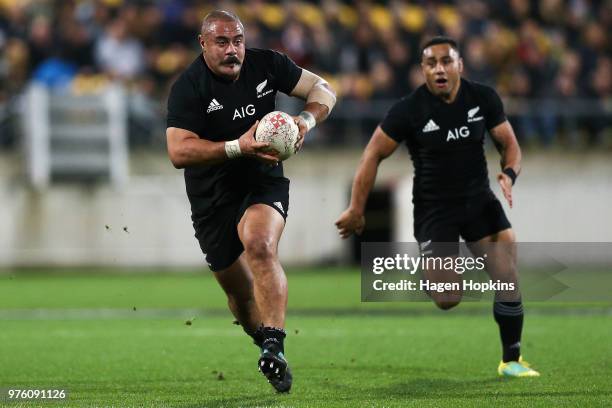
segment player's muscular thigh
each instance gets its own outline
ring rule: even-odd
[[[242,217],[238,226],[238,233],[247,254],[247,257],[264,261],[267,260],[275,260],[277,256],[278,243],[284,227],[284,220],[278,212],[269,206],[264,204],[255,204],[247,209]]]

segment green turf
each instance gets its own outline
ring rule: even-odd
[[[490,315],[490,305],[471,303],[450,312],[438,312],[429,304],[359,304],[359,275],[350,271],[326,270],[311,274],[289,271],[290,293],[287,354],[294,370],[295,384],[291,395],[276,395],[256,370],[257,352],[224,310],[224,297],[209,275],[125,275],[90,272],[86,276],[71,274],[8,274],[0,276],[0,387],[66,387],[71,393],[66,403],[27,403],[20,406],[68,407],[264,407],[283,407],[524,406],[607,406],[612,398],[612,315],[608,307],[579,305],[547,307],[537,304],[527,310],[524,344],[525,355],[544,375],[538,379],[506,380],[497,378],[495,372],[499,356],[497,329]],[[196,317],[191,326],[185,324],[186,318]],[[20,407],[12,401],[0,406]]]

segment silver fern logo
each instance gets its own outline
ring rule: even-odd
[[[265,87],[266,89],[267,83],[267,79],[265,80],[256,86],[257,97],[258,99],[269,94],[269,93],[273,92],[272,88],[264,92]]]

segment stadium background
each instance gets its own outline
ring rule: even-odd
[[[173,169],[165,154],[165,102],[172,79],[200,52],[196,37],[201,19],[214,3],[202,1],[0,0],[0,340],[0,386],[70,386],[75,405],[133,404],[181,406],[258,405],[320,406],[481,405],[494,395],[498,402],[539,404],[604,405],[610,394],[610,304],[534,304],[527,325],[529,356],[549,377],[525,386],[493,381],[498,343],[488,304],[468,304],[448,315],[438,314],[430,304],[363,304],[359,303],[358,241],[339,241],[333,223],[346,205],[353,172],[369,135],[393,101],[421,84],[418,49],[423,38],[443,32],[459,40],[468,77],[497,87],[524,151],[524,164],[510,217],[522,242],[612,242],[612,181],[612,98],[612,56],[609,37],[612,9],[609,1],[559,0],[376,2],[214,2],[215,7],[235,10],[245,21],[248,46],[273,48],[287,53],[299,64],[328,78],[340,98],[331,118],[308,136],[303,151],[285,164],[292,182],[290,216],[279,251],[288,271],[291,292],[289,306],[290,352],[301,379],[293,396],[278,403],[256,379],[246,342],[230,321],[221,291],[206,270],[192,231],[181,171]],[[382,166],[375,191],[368,205],[368,228],[364,241],[412,241],[411,163],[402,148]],[[326,336],[334,337],[338,351],[309,355]],[[299,112],[300,103],[280,96],[279,107],[291,113]],[[236,355],[236,366],[226,367],[218,356],[228,350]],[[498,155],[488,142],[490,174],[497,172]],[[458,369],[444,369],[458,354],[471,360]],[[449,339],[457,340],[457,350],[445,350]],[[488,340],[477,343],[468,333]],[[568,354],[562,364],[554,357]]]

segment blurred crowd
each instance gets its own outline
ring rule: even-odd
[[[599,144],[610,129],[610,101],[612,86],[612,54],[608,35],[612,24],[612,3],[608,0],[498,0],[350,2],[335,0],[277,2],[256,0],[214,2],[197,0],[0,0],[0,106],[15,97],[32,78],[57,90],[79,94],[97,92],[110,81],[121,80],[136,96],[135,117],[146,124],[159,117],[170,85],[178,73],[191,63],[200,51],[197,39],[202,17],[214,7],[235,11],[245,23],[247,47],[273,48],[285,52],[300,65],[321,74],[333,83],[343,101],[386,104],[416,88],[423,80],[420,71],[420,45],[428,36],[447,34],[459,42],[465,63],[465,76],[494,86],[507,101],[512,120],[523,141],[552,144],[559,135],[572,144],[585,132],[592,143]]]

